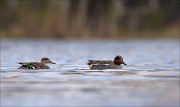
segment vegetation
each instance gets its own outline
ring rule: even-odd
[[[71,39],[75,39],[79,38],[83,39],[106,38],[153,38],[178,37],[179,33],[179,21],[180,0],[0,0],[1,13],[0,17],[1,25],[0,30],[1,38],[50,38]]]

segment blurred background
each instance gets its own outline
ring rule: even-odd
[[[179,37],[180,21],[180,0],[0,0],[1,13],[0,17],[1,25],[0,30],[1,38],[7,39],[32,38],[46,38],[71,39],[128,39],[151,38],[168,38],[175,39]]]

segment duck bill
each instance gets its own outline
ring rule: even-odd
[[[57,63],[51,62],[51,64],[55,64]]]
[[[122,64],[127,65],[127,64],[123,62]]]

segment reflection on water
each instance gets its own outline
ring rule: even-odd
[[[180,79],[179,70],[179,48],[178,41],[24,41],[1,41],[1,105],[4,106],[34,106],[32,105],[41,106],[80,106],[148,106],[179,106],[179,77]],[[125,61],[128,65],[123,67],[123,69],[115,70],[90,70],[86,64],[88,59],[112,59],[117,55],[122,55]],[[30,70],[26,71],[17,69],[19,66],[16,62],[23,61],[38,61],[43,57],[48,57],[53,61],[57,63],[56,65],[50,65],[51,69],[45,70]]]

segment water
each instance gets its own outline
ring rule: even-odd
[[[179,41],[171,40],[165,40],[149,41],[145,40],[137,41],[76,41],[36,41],[32,40],[26,41],[24,40],[8,41],[3,40],[1,44],[1,106],[165,106],[180,106],[179,101],[179,80],[180,76],[179,67]],[[86,64],[88,59],[106,59],[111,60],[117,55],[123,56],[124,60],[128,65],[123,67],[123,69],[115,70],[90,70]],[[49,57],[52,61],[58,63],[55,65],[49,65],[52,69],[44,70],[21,70],[17,69],[20,65],[16,62],[25,61],[38,61],[43,57]]]

